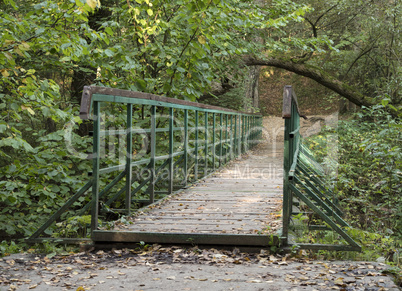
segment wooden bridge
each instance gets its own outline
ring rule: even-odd
[[[94,232],[93,240],[100,242],[136,242],[182,244],[213,245],[266,246],[279,243],[278,233],[282,226],[281,220],[283,181],[283,143],[279,143],[279,149],[275,149],[272,144],[261,144],[252,151],[229,163],[223,168],[203,179],[169,197],[142,209],[129,219],[129,224],[118,224],[114,232],[98,230]]]
[[[325,185],[325,175],[320,165],[314,161],[313,154],[303,145],[300,133],[300,115],[296,96],[289,85],[284,89],[284,141],[275,140],[277,131],[268,124],[264,128],[261,115],[235,111],[223,108],[143,93],[99,87],[85,87],[81,105],[81,118],[93,120],[93,168],[90,181],[76,193],[40,228],[29,239],[32,243],[48,238],[41,237],[54,223],[63,219],[63,214],[81,197],[86,197],[87,204],[77,211],[78,217],[91,212],[90,238],[85,239],[99,244],[120,242],[127,243],[157,243],[264,247],[275,246],[291,246],[292,216],[314,214],[319,225],[307,225],[309,229],[319,231],[334,231],[344,243],[339,245],[307,244],[297,244],[300,248],[342,250],[360,250],[360,246],[347,234],[349,226],[343,219],[338,205],[331,199],[332,195]],[[63,238],[64,242],[80,241],[84,238]],[[84,196],[90,188],[92,193],[90,197]],[[115,221],[111,229],[110,217],[114,217]]]

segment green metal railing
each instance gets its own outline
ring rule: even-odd
[[[300,131],[300,117],[307,118],[300,114],[296,96],[291,86],[285,86],[283,98],[283,117],[285,121],[284,150],[283,215],[283,219],[282,240],[285,245],[292,245],[289,242],[289,232],[293,214],[298,214],[293,212],[294,202],[303,203],[323,222],[323,225],[308,225],[309,230],[332,230],[339,234],[348,245],[326,244],[307,244],[297,243],[298,247],[310,249],[345,250],[356,251],[360,251],[361,247],[347,234],[346,229],[351,227],[342,219],[342,212],[334,199],[333,193],[326,187],[325,174],[320,164],[316,162],[313,155],[309,149],[303,145],[303,141]]]
[[[92,198],[83,208],[78,211],[78,215],[83,215],[91,208],[91,232],[98,228],[100,213],[105,210],[130,215],[134,206],[151,204],[176,190],[212,173],[229,161],[247,151],[258,143],[262,133],[262,115],[245,113],[219,107],[143,93],[102,87],[84,87],[80,113],[81,119],[93,119],[93,140],[92,169],[90,181],[74,195],[36,232],[29,239],[35,241],[70,207],[92,187]]]

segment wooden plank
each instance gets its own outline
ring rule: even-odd
[[[188,243],[204,245],[223,245],[246,246],[264,246],[266,247],[274,245],[279,245],[279,237],[277,236],[270,237],[265,235],[242,235],[220,234],[189,233],[158,233],[136,232],[131,232],[127,231],[123,232],[94,231],[93,235],[93,239],[98,242],[139,242],[143,241],[147,243],[181,244],[190,244]]]

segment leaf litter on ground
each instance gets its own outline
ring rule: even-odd
[[[389,267],[382,263],[345,261],[341,262],[322,261],[312,260],[307,257],[299,256],[273,254],[264,249],[257,253],[242,252],[236,248],[232,250],[202,249],[195,247],[189,249],[177,246],[164,246],[157,244],[153,245],[143,245],[137,248],[129,248],[106,250],[96,250],[71,254],[46,256],[23,254],[0,258],[0,291],[5,287],[9,290],[18,290],[23,287],[27,289],[45,290],[52,287],[60,287],[64,290],[99,290],[99,285],[105,286],[112,281],[121,283],[135,267],[143,266],[155,273],[162,272],[167,268],[175,265],[197,267],[207,266],[217,270],[215,277],[210,277],[200,271],[198,276],[196,268],[192,275],[183,276],[179,273],[170,273],[164,277],[160,275],[152,277],[149,281],[156,283],[160,281],[168,280],[172,283],[180,284],[183,280],[214,283],[223,283],[227,284],[239,281],[238,274],[226,270],[242,268],[246,271],[258,267],[258,272],[254,271],[249,274],[244,273],[243,283],[249,283],[254,285],[265,284],[285,284],[286,288],[306,287],[302,290],[398,290],[397,286],[383,272]]]

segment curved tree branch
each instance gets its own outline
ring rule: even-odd
[[[243,59],[245,65],[250,66],[260,65],[263,66],[269,66],[283,69],[311,79],[326,87],[342,96],[358,106],[371,106],[376,103],[369,97],[364,95],[356,89],[337,79],[331,76],[322,70],[316,67],[310,65],[304,64],[296,63],[286,60],[275,59],[261,60],[250,57]]]

